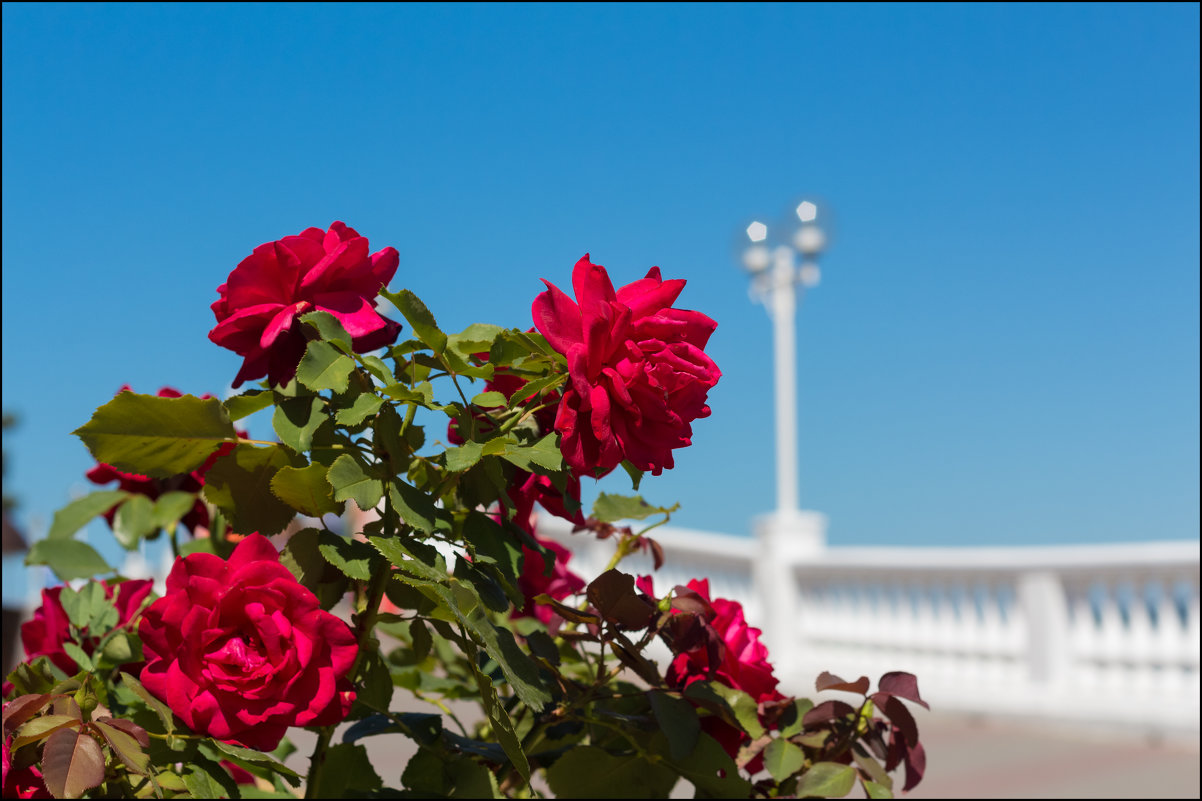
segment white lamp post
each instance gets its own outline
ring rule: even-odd
[[[761,605],[758,618],[764,622],[765,637],[781,669],[794,663],[800,646],[796,628],[798,621],[789,617],[787,611],[798,608],[789,596],[797,591],[792,571],[794,563],[818,554],[825,546],[826,517],[816,512],[801,511],[799,499],[796,380],[796,338],[795,323],[798,291],[818,285],[821,276],[817,261],[826,244],[826,236],[819,224],[819,207],[806,199],[794,209],[799,225],[784,241],[771,237],[767,224],[755,220],[746,229],[748,244],[743,254],[743,265],[751,275],[751,297],[765,305],[773,322],[776,442],[776,472],[777,506],[775,512],[757,519],[755,528],[761,547],[756,566],[757,584]]]

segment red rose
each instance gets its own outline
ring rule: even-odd
[[[62,587],[42,589],[42,605],[36,610],[32,619],[20,626],[21,639],[29,662],[40,656],[47,656],[52,663],[69,675],[75,675],[80,669],[76,662],[64,652],[63,643],[70,640],[69,621],[60,599]],[[124,626],[134,617],[151,591],[154,583],[150,580],[130,580],[111,586],[105,581],[100,582],[107,598],[114,599],[119,616],[117,626]],[[81,647],[88,655],[92,654],[98,641],[96,637],[88,636],[85,630]]]
[[[296,235],[260,245],[232,271],[226,283],[218,287],[220,299],[211,305],[218,323],[208,335],[211,341],[245,358],[232,386],[265,376],[274,384],[284,386],[293,376],[306,348],[306,338],[296,317],[317,309],[334,315],[351,336],[354,350],[364,352],[394,343],[401,326],[376,312],[376,295],[391,280],[398,266],[398,252],[390,246],[368,256],[368,240],[341,222],[334,222],[326,233],[311,227]]]
[[[703,642],[690,650],[677,654],[670,665],[665,678],[669,685],[681,689],[698,680],[714,680],[733,688],[744,691],[758,703],[783,700],[784,696],[775,689],[778,683],[768,659],[767,648],[760,641],[761,630],[747,625],[741,604],[727,599],[710,599],[708,579],[688,581],[688,588],[698,593],[712,608],[714,615],[706,624],[721,641],[721,648],[711,649]],[[715,716],[708,716],[702,719],[702,729],[716,739],[733,759],[749,738],[745,733]],[[753,775],[763,767],[762,756],[758,756],[746,766]],[[638,586],[646,592],[651,592],[650,577],[642,577],[648,580]]]
[[[687,586],[708,601],[716,614],[709,624],[722,640],[721,658],[715,663],[711,663],[708,650],[702,647],[677,655],[672,661],[667,677],[669,683],[682,688],[696,680],[712,679],[747,693],[757,702],[784,699],[776,689],[778,681],[773,674],[773,667],[768,661],[767,647],[758,639],[762,633],[760,629],[748,626],[740,603],[722,598],[710,599],[708,579],[692,579]]]
[[[554,613],[550,607],[535,603],[534,598],[541,594],[546,594],[557,600],[562,600],[581,591],[587,582],[565,566],[571,558],[571,552],[557,543],[536,537],[537,541],[554,552],[556,559],[550,576],[544,575],[545,562],[541,553],[523,545],[522,573],[518,578],[518,588],[526,599],[523,610],[515,611],[515,615],[535,617],[545,624],[550,622]]]
[[[577,303],[552,284],[533,301],[534,325],[555,349],[567,357],[570,379],[558,409],[554,427],[562,434],[561,448],[568,464],[580,474],[601,475],[611,470],[624,459],[656,475],[673,466],[672,450],[691,444],[691,420],[710,415],[706,394],[722,374],[703,350],[717,324],[704,314],[670,307],[685,286],[685,280],[662,281],[658,267],[651,268],[646,277],[615,291],[604,267],[590,263],[587,253],[574,267],[573,282]]]
[[[236,546],[228,562],[212,554],[196,553],[177,559],[167,581],[167,593],[144,612],[140,630],[147,662],[140,681],[193,729],[222,740],[265,751],[274,750],[289,726],[325,726],[342,721],[355,697],[348,675],[359,651],[353,632],[342,620],[320,609],[317,597],[280,564],[277,551],[267,538],[253,533]]]
[[[199,468],[191,472],[163,479],[149,477],[120,471],[106,463],[99,463],[84,475],[89,481],[101,485],[117,480],[119,490],[144,495],[153,501],[168,491],[200,492],[204,485],[204,475],[219,457],[233,450],[235,446],[231,443],[222,444]],[[198,497],[193,507],[180,521],[191,533],[200,528],[207,529],[211,521],[206,507]],[[172,398],[182,397],[182,393],[170,387],[163,387],[157,393],[157,397]],[[115,517],[116,506],[103,514],[111,529]],[[124,385],[118,392],[133,391],[129,385]],[[214,397],[206,393],[200,399],[208,399]],[[247,432],[239,430],[237,435],[245,437]]]

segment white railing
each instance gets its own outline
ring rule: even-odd
[[[1014,715],[1070,723],[1118,724],[1153,733],[1198,735],[1199,723],[1199,543],[1193,542],[987,548],[771,547],[771,537],[753,538],[665,528],[651,534],[665,550],[666,564],[655,575],[657,593],[694,578],[709,577],[712,595],[741,601],[750,624],[762,627],[784,690],[800,694],[812,693],[815,676],[826,669],[850,679],[902,669],[917,674],[924,697],[937,707],[987,715]],[[591,579],[605,566],[613,552],[613,542],[571,532],[570,524],[543,514],[538,531],[573,549],[572,569]],[[651,558],[641,555],[622,565],[628,572],[651,573]]]

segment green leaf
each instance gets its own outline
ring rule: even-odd
[[[272,405],[275,396],[271,391],[261,390],[249,390],[243,394],[227,398],[223,403],[232,422],[247,417]]]
[[[139,661],[143,660],[140,639],[125,632],[116,632],[105,644],[102,654],[109,666]]]
[[[813,701],[803,698],[794,699],[792,705],[783,711],[779,724],[780,733],[782,737],[789,738],[801,732],[804,727],[804,716],[814,706]]]
[[[663,761],[697,788],[697,797],[726,798],[749,798],[752,794],[752,785],[741,777],[734,761],[712,737],[704,732],[699,735],[696,747],[686,758],[676,759],[670,756],[670,748],[665,735],[661,731],[652,737],[650,749],[659,754],[668,754]]]
[[[99,720],[92,723],[107,742],[115,755],[133,772],[142,775],[147,775],[149,767],[149,758],[133,735],[111,724]]]
[[[795,745],[782,738],[776,738],[765,749],[763,753],[765,766],[777,782],[782,782],[799,770],[805,763],[805,753]]]
[[[154,513],[155,503],[144,495],[133,494],[117,508],[112,527],[114,536],[121,545],[128,550],[136,549],[140,540],[159,528]]]
[[[889,799],[894,798],[892,791],[887,787],[869,780],[862,780],[862,784],[869,798],[874,799]]]
[[[364,541],[350,540],[328,531],[321,531],[318,536],[319,551],[328,562],[350,578],[365,581],[370,580],[375,571],[386,569],[379,553]]]
[[[8,746],[10,750],[15,750],[29,744],[44,739],[60,729],[67,727],[78,728],[82,722],[80,716],[67,714],[46,714],[34,718],[23,724],[15,733],[15,737]],[[11,731],[13,725],[6,723],[6,732]]]
[[[505,330],[499,326],[489,324],[475,323],[470,325],[460,333],[450,335],[447,339],[447,348],[465,358],[478,353],[488,353],[495,339]]]
[[[78,666],[80,670],[91,672],[95,670],[94,666],[91,659],[85,651],[78,645],[71,641],[63,641],[62,646],[64,651]]]
[[[175,723],[173,714],[167,705],[149,692],[138,679],[128,672],[122,671],[121,677],[122,684],[143,700],[158,717],[163,724],[166,734],[174,733]]]
[[[354,682],[356,689],[356,700],[371,710],[381,712],[388,711],[393,696],[394,686],[388,666],[377,649],[361,660]]]
[[[368,418],[376,413],[384,402],[384,398],[369,392],[358,395],[350,407],[338,411],[335,416],[336,422],[344,426],[354,426],[358,425]]]
[[[530,779],[530,767],[509,715],[501,704],[492,681],[477,667],[474,657],[471,661],[476,678],[482,705],[493,729],[494,734],[514,768],[527,783]]]
[[[848,794],[855,784],[856,772],[853,766],[831,762],[817,762],[800,777],[795,794],[800,797],[840,798]]]
[[[547,781],[556,798],[667,798],[679,777],[663,765],[650,762],[636,755],[613,755],[598,747],[589,745],[571,748],[546,770]]]
[[[342,511],[342,505],[334,500],[331,487],[326,478],[327,468],[321,464],[313,463],[303,468],[281,467],[271,480],[270,487],[275,496],[296,510],[307,516],[319,518],[326,514],[336,514]]]
[[[679,696],[665,693],[652,691],[648,693],[650,704],[660,728],[668,739],[671,756],[676,759],[684,759],[690,754],[696,745],[700,731],[700,721],[693,705]]]
[[[85,543],[73,540],[47,540],[34,542],[25,558],[25,565],[47,565],[52,569],[60,581],[66,582],[76,579],[111,573],[113,570],[93,547]]]
[[[71,624],[81,629],[86,627],[91,619],[96,606],[105,603],[105,594],[100,584],[95,582],[89,582],[77,591],[68,586],[64,586],[60,592],[59,600]]]
[[[383,384],[390,384],[396,379],[385,363],[380,357],[369,354],[360,356],[361,361],[368,371]]]
[[[125,391],[98,409],[88,423],[75,431],[96,459],[122,471],[162,478],[189,472],[199,467],[221,444],[237,440],[234,428],[221,402],[215,399],[204,400],[188,395],[177,398],[164,398]]]
[[[472,398],[471,404],[481,408],[496,408],[506,406],[507,400],[505,396],[501,393],[496,391],[486,391],[479,394]]]
[[[381,788],[382,782],[368,758],[366,750],[362,745],[341,743],[330,747],[325,755],[327,768],[320,773],[317,786],[310,795],[315,798],[345,798],[351,795],[350,791],[369,792]]]
[[[423,302],[413,293],[406,288],[395,294],[383,289],[379,293],[396,306],[409,323],[414,333],[436,354],[440,354],[445,350],[448,338],[438,327],[435,319]]]
[[[509,445],[500,455],[523,470],[532,471],[531,464],[536,465],[550,471],[555,471],[563,468],[563,459],[557,443],[558,434],[552,433],[545,436],[532,446],[523,446]]]
[[[313,528],[305,528],[293,535],[280,554],[280,560],[296,577],[299,582],[317,595],[322,609],[329,610],[341,600],[348,587],[348,580],[345,575],[332,566],[321,553],[319,549],[320,540],[319,531]]]
[[[627,496],[605,493],[601,493],[593,506],[592,516],[601,521],[610,523],[625,519],[638,520],[646,519],[652,515],[669,511],[661,507],[653,507],[639,496]]]
[[[98,743],[90,734],[74,728],[64,728],[56,731],[47,738],[42,754],[42,770],[46,788],[57,798],[77,798],[90,789],[99,786],[105,779],[105,759]]]
[[[366,511],[374,508],[383,497],[383,485],[380,479],[350,454],[343,454],[336,459],[327,471],[327,480],[334,491],[334,499],[339,502],[354,500],[361,510]]]
[[[339,351],[333,344],[320,340],[315,340],[308,343],[305,354],[298,365],[296,377],[299,383],[316,392],[329,389],[340,393],[346,391],[349,384],[348,379],[355,365],[353,360]]]
[[[643,476],[643,471],[638,469],[628,460],[622,460],[621,465],[632,480],[632,490],[637,492]]]
[[[195,493],[180,491],[176,490],[163,493],[155,500],[153,514],[154,521],[157,526],[169,531],[185,516],[195,508],[197,497]]]
[[[242,534],[260,533],[265,536],[272,536],[280,532],[295,516],[295,510],[277,498],[271,489],[271,481],[281,468],[303,462],[303,458],[293,456],[282,446],[260,447],[244,444],[219,458],[206,474],[205,497],[224,512],[233,531]]]
[[[379,390],[393,399],[407,403],[416,403],[422,406],[434,408],[438,405],[433,403],[433,388],[429,381],[422,381],[411,388],[401,383],[390,384]]]
[[[463,472],[469,469],[479,461],[483,450],[483,444],[469,440],[463,446],[451,447],[446,450],[446,468],[452,472]]]
[[[229,780],[229,775],[217,763],[205,761],[209,764],[196,763],[190,766],[189,771],[183,774],[183,781],[189,793],[196,799],[215,799],[232,797],[223,785],[223,780]]]
[[[546,389],[559,385],[567,380],[567,375],[556,373],[529,381],[514,391],[508,401],[508,407],[514,408]]]
[[[279,754],[279,748],[274,755],[239,746],[219,740],[214,739],[210,741],[214,749],[231,758],[254,765],[263,766],[287,779],[291,785],[295,787],[299,785],[300,777],[297,772],[288,767],[276,758]],[[295,746],[291,747],[295,750]]]
[[[278,401],[273,416],[273,427],[282,442],[298,453],[305,453],[311,449],[314,435],[318,428],[329,419],[324,410],[325,403],[321,397],[313,396],[303,397],[283,398]]]
[[[426,534],[432,533],[435,528],[435,523],[438,513],[432,498],[420,490],[398,478],[389,483],[390,501],[405,523]]]
[[[47,538],[52,540],[69,539],[90,520],[106,512],[129,496],[129,493],[119,490],[101,490],[74,500],[55,513]]]
[[[322,340],[335,344],[344,352],[349,354],[351,352],[353,339],[336,317],[326,311],[313,311],[303,315],[299,318],[302,323],[312,326],[318,333]]]
[[[685,689],[685,696],[703,701],[724,706],[744,730],[754,739],[764,735],[764,729],[759,721],[756,701],[746,693],[715,681],[696,681]]]

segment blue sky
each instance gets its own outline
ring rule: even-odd
[[[836,222],[821,285],[806,297],[798,321],[802,505],[829,514],[832,544],[950,545],[1192,539],[1199,531],[1199,14],[1198,5],[381,6],[374,5],[3,5],[3,406],[23,419],[4,439],[20,520],[36,535],[93,462],[71,432],[125,382],[146,393],[168,384],[193,394],[224,392],[240,360],[207,340],[216,285],[259,243],[341,219],[402,256],[394,288],[409,287],[426,301],[447,331],[478,321],[525,327],[542,277],[566,287],[574,261],[588,251],[621,285],[655,265],[690,282],[678,304],[703,311],[720,323],[708,349],[724,374],[675,471],[643,486],[651,500],[683,502],[679,525],[738,533],[774,504],[770,324],[735,261],[735,237],[753,216],[775,224],[802,195],[819,197]]]

